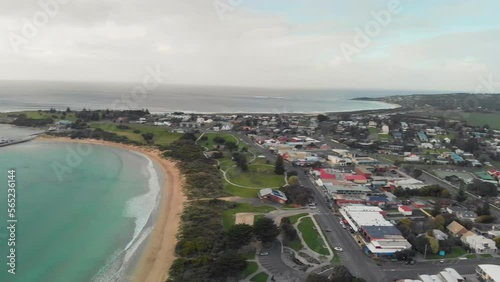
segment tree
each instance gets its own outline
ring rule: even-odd
[[[418,252],[423,253],[425,252],[426,245],[430,244],[429,243],[429,241],[427,237],[425,236],[420,236],[416,238],[414,247]]]
[[[461,202],[465,201],[467,197],[466,198],[465,189],[464,187],[460,187],[460,188],[457,195],[455,199],[457,200],[455,201]]]
[[[215,136],[213,139],[214,142],[218,144],[224,144],[226,141],[223,137],[219,136]]]
[[[234,276],[238,274],[246,268],[247,263],[245,258],[238,254],[232,253],[225,253],[212,263],[210,270],[213,277],[220,278],[217,280],[222,281],[227,279],[219,279],[222,278],[226,278],[232,276]]]
[[[435,200],[435,203],[433,208],[430,213],[431,213],[432,216],[435,216],[441,213],[442,203],[441,199],[439,198]]]
[[[297,185],[289,185],[282,188],[283,191],[287,197],[289,203],[297,204],[302,206],[306,205],[311,198],[312,198],[312,190],[309,188],[305,187],[301,187]]]
[[[475,220],[475,222],[480,223],[492,223],[496,220],[495,219],[493,216],[489,215],[482,215],[478,217]]]
[[[319,123],[326,121],[330,120],[329,119],[329,117],[325,115],[321,114],[319,114],[317,118],[318,122],[321,122]]]
[[[415,178],[419,178],[422,174],[422,170],[420,169],[414,169],[413,172],[413,177]]]
[[[432,253],[436,254],[437,253],[439,252],[439,243],[437,239],[433,237],[429,236],[427,236],[427,238],[429,242],[431,249]]]
[[[233,226],[228,230],[228,242],[231,247],[236,249],[249,243],[252,237],[253,231],[253,227],[247,224],[237,224]]]
[[[232,141],[227,141],[226,143],[225,141],[225,146],[230,152],[234,151],[238,149],[238,144],[237,146],[236,142]]]
[[[333,270],[333,273],[330,275],[329,280],[329,281],[334,282],[352,282],[354,278],[354,277],[344,265],[336,265]]]
[[[494,241],[496,242],[496,247],[499,248],[500,248],[500,237],[496,237],[495,239],[494,237]]]
[[[443,198],[450,198],[451,196],[450,192],[447,190],[442,190],[440,197]]]
[[[330,280],[329,281],[328,277],[313,273],[311,273],[307,278],[306,282],[329,282]]]
[[[146,133],[142,134],[143,139],[148,143],[149,143],[153,140],[154,136],[154,133]]]
[[[263,242],[270,242],[274,241],[279,234],[280,232],[279,227],[274,224],[273,220],[265,217],[261,218],[254,222],[253,231],[257,238]]]
[[[70,107],[67,107],[66,111],[67,113],[71,112],[71,111]]]
[[[290,176],[288,179],[288,184],[294,186],[299,185],[299,179],[298,177],[294,175],[295,176]]]
[[[278,155],[275,165],[275,169],[274,170],[275,174],[282,175],[285,173],[284,161],[282,156],[280,155]]]
[[[490,206],[488,199],[486,199],[486,200],[482,202],[482,206],[478,206],[476,210],[476,212],[479,216],[486,215],[491,215]]]
[[[408,261],[412,259],[416,255],[416,251],[415,251],[411,249],[404,249],[406,250],[398,251],[395,254],[395,258],[399,260],[400,261]]]

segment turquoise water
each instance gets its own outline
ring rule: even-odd
[[[69,143],[30,142],[24,144],[0,148],[0,262],[0,281],[32,282],[126,281],[124,260],[128,261],[140,240],[144,240],[152,228],[146,224],[158,200],[159,186],[155,169],[150,160],[139,154],[104,146]],[[7,212],[7,170],[15,167],[17,184],[16,207],[17,218],[16,229],[16,275],[9,274],[7,264],[6,218]],[[75,157],[72,152],[76,152],[80,157]]]

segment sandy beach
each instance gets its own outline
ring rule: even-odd
[[[83,139],[75,139],[59,137],[49,137],[41,136],[36,140],[45,141],[73,142],[105,145],[138,152],[144,154],[157,163],[162,167],[165,177],[160,206],[158,210],[158,218],[149,240],[136,269],[133,274],[133,281],[142,282],[164,282],[168,277],[168,272],[172,263],[175,259],[175,248],[177,241],[176,236],[180,223],[180,218],[186,198],[182,190],[183,183],[183,179],[181,174],[173,161],[163,158],[160,151],[156,148],[136,146],[116,143],[101,140]]]

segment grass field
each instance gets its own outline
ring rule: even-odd
[[[210,150],[214,149],[216,147],[217,143],[214,142],[213,139],[218,136],[224,138],[224,140],[238,143],[238,140],[230,134],[226,133],[208,133],[203,136],[207,136],[209,138],[205,141],[200,141],[199,144],[200,145],[207,147]],[[240,142],[240,146],[245,145]]]
[[[257,188],[243,188],[232,185],[226,182],[224,184],[224,190],[230,194],[234,196],[246,198],[254,198],[258,197],[258,191],[261,189]]]
[[[256,207],[249,204],[241,203],[239,203],[237,207],[232,209],[230,209],[224,212],[223,217],[223,223],[224,227],[226,230],[228,229],[235,224],[235,214],[238,213],[242,213],[246,212],[253,213],[267,213],[275,210],[275,208],[267,206],[258,206]]]
[[[326,244],[320,236],[318,232],[315,228],[315,226],[311,218],[302,218],[298,226],[299,229],[302,234],[304,240],[308,247],[319,254],[324,255],[329,255],[329,250],[323,246]]]
[[[267,281],[269,277],[269,275],[268,274],[264,272],[260,272],[251,279],[252,282],[267,282]]]
[[[293,216],[288,217],[290,218],[290,221],[292,225],[296,223],[297,223],[298,219],[301,217],[307,216],[309,214],[307,213],[300,213],[302,214],[298,214]]]
[[[247,262],[247,266],[241,274],[241,279],[244,279],[254,273],[258,270],[258,266],[256,262]]]
[[[299,251],[303,249],[304,247],[300,239],[297,239],[293,241],[287,243],[287,246],[291,248],[296,251]]]
[[[177,133],[171,132],[167,129],[161,127],[148,125],[136,124],[122,124],[129,127],[131,129],[123,129],[117,128],[118,124],[110,123],[92,123],[91,126],[93,128],[99,128],[106,131],[115,133],[118,135],[125,136],[131,140],[143,143],[145,142],[141,134],[148,133],[153,133],[154,135],[153,142],[157,145],[165,145],[177,140],[181,137],[182,133]],[[137,130],[139,131],[139,133],[133,132]]]
[[[468,253],[461,247],[457,246],[453,247],[452,248],[452,252],[445,254],[445,256],[441,256],[438,254],[427,254],[427,259],[437,259],[456,258],[464,255]]]
[[[274,172],[274,166],[270,165],[264,165],[250,164],[248,172],[243,172],[237,167],[232,168],[227,171],[227,176],[230,181],[236,184],[249,187],[258,188],[282,187],[285,184],[284,175],[276,175]]]
[[[500,115],[497,111],[497,113],[463,113],[465,120],[468,124],[473,125],[482,126],[486,124],[490,125],[490,127],[499,130],[500,128]]]
[[[73,112],[67,113],[65,117],[60,113],[59,112],[53,113],[42,111],[21,111],[23,112],[8,113],[11,114],[25,114],[27,118],[38,119],[53,118],[55,121],[62,120],[76,121],[75,113]],[[6,117],[8,115],[6,114],[1,114]],[[57,117],[52,117],[55,116]]]

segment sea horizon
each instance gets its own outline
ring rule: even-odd
[[[255,87],[180,85],[159,85],[153,89],[146,91],[144,95],[131,95],[132,89],[140,84],[128,83],[29,81],[0,81],[0,112],[32,111],[49,109],[64,110],[68,107],[74,110],[91,109],[95,110],[116,109],[147,109],[153,113],[184,112],[198,114],[239,113],[270,114],[288,113],[307,114],[392,109],[397,105],[374,101],[352,101],[353,98],[369,97],[374,98],[396,95],[427,94],[438,94],[442,92],[417,90],[348,89],[306,88],[277,88]]]

